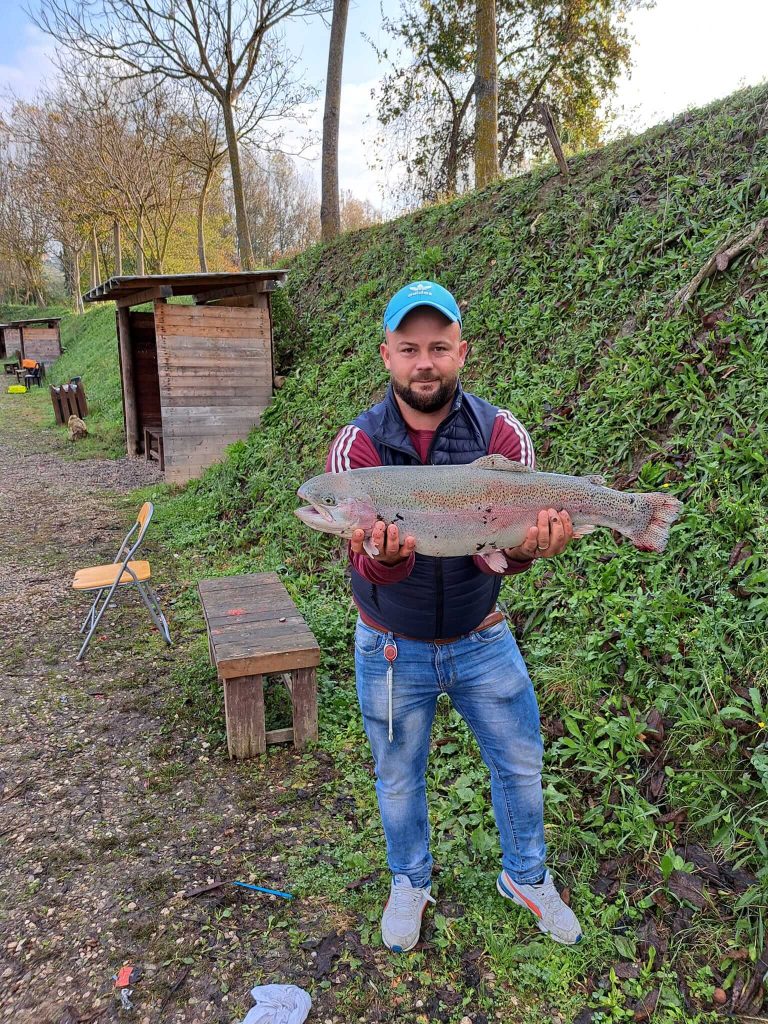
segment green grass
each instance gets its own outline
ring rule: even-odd
[[[465,333],[472,343],[464,382],[477,393],[511,409],[530,427],[541,467],[561,472],[602,473],[637,490],[667,489],[685,502],[685,514],[663,556],[646,555],[602,532],[575,545],[562,558],[506,583],[502,594],[518,633],[549,730],[545,771],[547,836],[551,857],[589,928],[589,943],[577,952],[515,938],[518,915],[488,895],[498,859],[485,770],[463,725],[445,709],[438,720],[430,773],[431,808],[441,899],[465,905],[461,919],[438,918],[431,941],[439,950],[413,962],[448,978],[463,950],[480,943],[499,982],[531,999],[533,1017],[547,1004],[569,1017],[585,1004],[576,984],[603,977],[591,1000],[599,1020],[625,1020],[644,985],[661,987],[656,1021],[707,1020],[714,981],[734,980],[729,950],[743,945],[753,962],[766,940],[768,782],[765,723],[768,601],[766,452],[768,448],[768,258],[755,250],[703,285],[687,313],[667,320],[668,300],[730,233],[768,214],[768,90],[763,86],[573,161],[573,182],[566,189],[550,168],[314,249],[293,262],[287,289],[275,299],[279,369],[289,377],[255,433],[232,449],[229,459],[159,510],[168,543],[195,549],[221,571],[277,570],[309,620],[324,650],[320,697],[323,744],[334,756],[340,780],[330,791],[351,793],[363,830],[339,835],[335,869],[300,852],[291,867],[298,886],[319,887],[357,915],[363,938],[374,938],[380,911],[380,886],[349,895],[345,882],[385,862],[355,695],[349,646],[353,621],[343,557],[335,543],[302,527],[292,515],[298,483],[321,468],[333,433],[380,394],[386,381],[379,359],[380,313],[389,295],[411,277],[435,276],[466,302]],[[636,928],[655,914],[662,930],[680,901],[660,872],[675,847],[696,840],[753,875],[753,886],[742,895],[723,894],[718,910],[696,910],[690,930],[655,965],[642,956],[640,979],[611,979],[608,965],[636,957]],[[623,857],[625,884],[644,873],[650,880],[637,896],[622,885],[616,898],[595,897],[589,886],[604,861]],[[663,745],[646,737],[645,722],[655,709],[667,723]],[[696,1011],[683,1009],[676,972],[688,978]],[[708,328],[702,317],[717,309],[722,319]],[[659,820],[682,809],[683,822]]]
[[[538,692],[547,739],[544,785],[549,856],[588,929],[586,945],[570,951],[539,940],[525,917],[493,896],[498,854],[485,769],[464,726],[443,706],[436,721],[429,779],[440,907],[427,933],[432,949],[409,959],[407,970],[449,984],[485,1013],[501,1009],[509,1020],[573,1019],[587,1003],[601,1022],[632,1020],[634,1003],[652,988],[661,990],[654,1020],[668,1024],[713,1019],[712,992],[747,977],[766,941],[768,893],[768,771],[767,722],[768,530],[768,260],[765,243],[704,283],[685,315],[665,317],[670,298],[732,232],[768,215],[768,88],[760,86],[574,161],[567,188],[551,167],[312,249],[293,262],[286,290],[274,297],[278,370],[288,377],[256,431],[199,481],[158,504],[159,535],[178,553],[187,580],[217,572],[278,571],[321,643],[320,700],[322,746],[336,769],[323,794],[324,805],[348,808],[334,815],[332,865],[316,855],[312,834],[286,854],[297,892],[323,892],[337,914],[351,915],[363,940],[376,940],[384,881],[346,890],[346,883],[384,865],[383,844],[354,688],[350,640],[354,621],[343,552],[334,541],[305,529],[293,515],[297,485],[320,469],[335,431],[381,394],[387,380],[378,356],[381,311],[389,295],[412,277],[434,276],[466,303],[465,334],[472,343],[464,380],[469,389],[514,411],[531,430],[540,466],[558,472],[597,473],[636,491],[665,489],[685,502],[685,513],[662,556],[645,554],[601,531],[504,585],[502,594]],[[750,876],[746,892],[721,891],[676,934],[668,931],[684,900],[669,873],[678,849],[695,840]],[[200,640],[192,664],[180,664],[177,713],[221,742],[220,697]],[[469,985],[462,956],[477,947],[495,980]],[[651,921],[669,940],[665,956],[643,953],[638,938]],[[191,588],[174,609],[185,629],[199,629],[199,611]],[[350,1019],[366,1012],[363,980],[347,992]],[[619,890],[609,896],[594,893],[614,862]],[[624,979],[612,969],[635,961],[640,976]],[[661,742],[647,722],[657,712],[665,723]],[[463,1004],[431,1019],[460,1020]],[[88,350],[100,359],[104,349],[95,335]],[[117,404],[104,398],[105,417]]]
[[[84,314],[76,315],[65,308],[14,307],[0,306],[0,320],[29,318],[50,315],[61,316],[62,355],[49,369],[43,389],[34,388],[23,398],[41,424],[64,436],[65,428],[56,426],[50,396],[46,385],[66,383],[74,376],[82,376],[89,407],[87,422],[89,436],[71,448],[71,454],[77,458],[116,457],[125,453],[118,351],[116,336],[114,306],[110,304],[87,307]]]

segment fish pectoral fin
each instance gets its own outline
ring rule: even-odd
[[[574,529],[573,534],[573,539],[580,539],[596,530],[598,526],[589,524],[579,526]]]
[[[591,483],[598,486],[606,486],[606,478],[597,474],[592,475],[588,475],[586,479]]]
[[[501,573],[505,572],[508,566],[507,558],[502,551],[494,549],[494,550],[479,553],[482,558],[493,572],[497,573]]]
[[[379,548],[373,543],[371,537],[367,537],[364,539],[363,546],[364,550],[369,556],[373,557],[377,556],[380,552]]]
[[[518,461],[511,460],[504,456],[496,454],[484,455],[470,464],[475,468],[500,471],[533,473],[534,470]]]

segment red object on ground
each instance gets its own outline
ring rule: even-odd
[[[134,969],[133,965],[125,965],[119,971],[115,983],[115,988],[118,989],[129,987],[131,983],[131,976]]]

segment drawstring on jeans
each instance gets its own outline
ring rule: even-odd
[[[393,663],[397,657],[398,651],[393,636],[387,640],[383,652],[388,664],[387,671],[388,707],[388,739],[390,743],[393,742]]]

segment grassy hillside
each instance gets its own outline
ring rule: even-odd
[[[471,390],[513,410],[531,429],[540,467],[562,472],[603,473],[616,485],[638,490],[667,489],[686,503],[664,556],[645,554],[601,531],[505,585],[502,595],[537,688],[546,732],[546,821],[551,860],[586,925],[590,940],[575,953],[530,940],[529,925],[492,895],[498,854],[483,766],[460,721],[444,708],[438,718],[430,772],[432,817],[442,913],[426,933],[433,949],[410,960],[412,970],[465,986],[462,955],[479,947],[495,980],[472,991],[478,1005],[509,1019],[547,1019],[555,1010],[570,1021],[644,1019],[636,1001],[658,989],[655,1021],[705,1020],[722,1001],[731,1012],[759,1013],[768,885],[768,662],[764,637],[768,619],[768,478],[768,237],[702,284],[687,310],[667,316],[671,297],[730,236],[768,214],[768,88],[762,86],[574,161],[572,182],[565,187],[552,167],[315,249],[296,260],[277,306],[279,362],[288,379],[258,430],[223,463],[160,510],[168,541],[195,550],[220,571],[277,570],[303,609],[323,646],[321,701],[323,744],[336,755],[337,789],[353,798],[365,827],[355,833],[339,821],[333,870],[306,847],[288,856],[297,886],[322,893],[368,937],[375,931],[385,884],[349,892],[344,885],[384,859],[354,690],[350,652],[353,618],[343,552],[330,539],[308,531],[292,516],[298,483],[321,468],[335,430],[381,394],[386,381],[378,355],[381,310],[390,294],[412,277],[436,277],[465,304],[465,334],[472,342],[464,382]],[[188,713],[202,723],[219,697],[200,642],[198,668],[184,690]],[[364,981],[349,1005],[365,1014]],[[429,1019],[454,1020],[451,1009]]]
[[[0,321],[46,316],[61,316],[62,355],[48,371],[46,384],[66,383],[73,376],[82,376],[89,405],[89,437],[70,450],[76,457],[91,457],[96,455],[117,456],[125,453],[114,307],[110,304],[90,306],[83,315],[77,316],[65,307],[20,307],[0,306]],[[34,389],[27,395],[19,396],[19,403],[24,403],[26,413],[35,417],[38,422],[65,437],[65,429],[56,426],[48,389]]]
[[[383,304],[412,277],[435,277],[465,303],[465,335],[472,343],[464,380],[469,389],[513,410],[531,429],[540,467],[555,471],[605,474],[615,485],[638,490],[668,489],[686,504],[664,556],[645,554],[601,531],[504,585],[502,595],[536,686],[546,735],[546,826],[551,862],[586,927],[587,941],[573,951],[540,940],[527,919],[494,896],[498,854],[485,770],[461,722],[443,705],[435,724],[429,784],[439,907],[425,928],[427,947],[374,979],[387,997],[374,996],[367,966],[352,962],[349,981],[335,991],[340,1019],[434,1021],[540,1020],[704,1022],[723,1012],[760,1016],[768,901],[768,659],[764,637],[768,620],[768,478],[768,238],[763,238],[702,284],[686,311],[666,315],[673,296],[729,238],[768,215],[768,88],[762,86],[574,161],[572,181],[565,187],[552,167],[315,249],[293,262],[287,288],[275,300],[279,363],[288,380],[256,431],[201,480],[161,503],[157,520],[186,580],[220,571],[277,570],[306,615],[323,648],[320,701],[322,745],[333,758],[320,809],[308,800],[290,805],[291,823],[304,832],[280,853],[295,891],[374,942],[387,881],[359,882],[385,863],[367,751],[354,692],[350,641],[355,617],[340,545],[305,528],[293,517],[298,484],[321,468],[335,430],[381,394],[387,380],[378,356]],[[114,329],[109,308],[81,318],[55,374],[83,373],[105,424],[119,417]],[[210,670],[193,587],[174,606],[174,627],[195,636],[193,662],[179,662],[177,711],[215,739],[221,738],[220,689]],[[285,919],[285,941],[299,946],[305,936]]]

